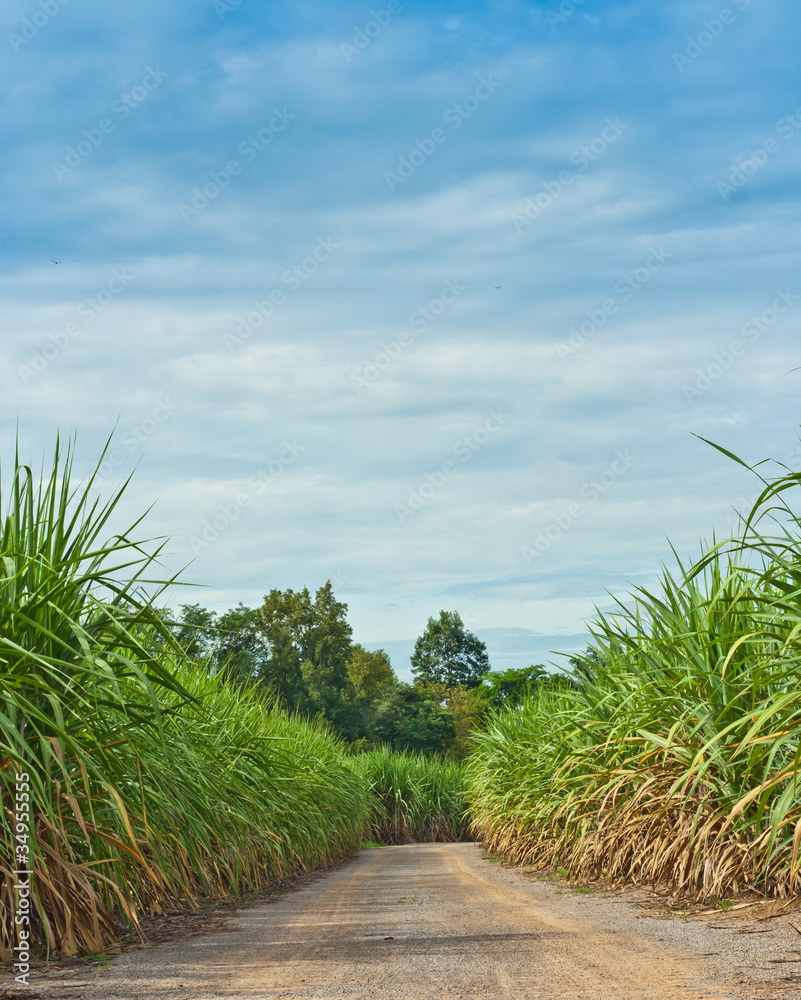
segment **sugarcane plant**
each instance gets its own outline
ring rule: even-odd
[[[370,799],[341,744],[322,729],[268,705],[259,692],[229,685],[224,671],[212,672],[208,664],[190,661],[175,640],[159,599],[172,580],[156,572],[164,542],[139,539],[141,517],[123,531],[112,526],[120,519],[127,480],[103,499],[97,487],[103,456],[85,481],[75,478],[74,442],[57,443],[51,465],[37,473],[18,456],[0,488],[0,793],[3,797],[0,841],[0,959],[9,960],[20,932],[15,920],[16,865],[24,860],[33,870],[29,931],[36,947],[66,954],[97,952],[117,942],[123,925],[136,927],[141,915],[173,905],[193,905],[200,897],[227,895],[258,889],[279,874],[323,865],[359,846]],[[22,773],[29,778],[31,843],[20,845],[14,822],[15,779]]]
[[[757,467],[765,488],[734,538],[711,545],[693,565],[662,570],[657,587],[637,589],[609,613],[598,613],[592,624],[593,646],[579,661],[573,684],[556,691],[542,690],[519,711],[498,713],[478,739],[466,768],[474,831],[489,849],[519,863],[564,868],[576,877],[627,880],[651,885],[674,893],[721,898],[746,886],[776,897],[801,892],[801,804],[797,780],[801,750],[801,522],[788,501],[788,491],[801,484],[801,475],[786,469],[770,479]]]

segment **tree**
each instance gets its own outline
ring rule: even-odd
[[[301,670],[302,655],[300,638],[305,635],[310,615],[310,599],[308,590],[298,593],[273,589],[265,598],[256,625],[267,648],[268,655],[261,668],[259,680],[272,694],[280,699],[288,709],[303,710],[308,709],[306,689]]]
[[[381,694],[383,689],[397,681],[388,656],[383,648],[370,653],[356,642],[351,648],[350,657],[347,664],[347,671],[349,679],[353,688],[354,696],[358,701],[373,701]]]
[[[444,753],[452,747],[456,738],[456,730],[453,718],[449,712],[438,704],[430,694],[420,687],[399,682],[389,690],[379,702],[374,727],[374,736],[378,741],[386,743],[396,750],[415,750],[427,753]]]
[[[370,653],[359,644],[354,644],[351,648],[350,657],[347,664],[349,709],[341,709],[338,730],[350,741],[359,741],[367,745],[375,741],[374,729],[380,697],[397,683],[397,678],[391,666],[389,658],[383,649]]]
[[[477,686],[482,676],[490,667],[485,644],[472,633],[466,630],[458,611],[449,612],[442,610],[438,619],[429,618],[425,631],[416,641],[411,663],[416,682],[426,684],[444,684],[448,687],[463,686],[469,688]]]
[[[346,726],[349,709],[348,687],[349,681],[347,665],[350,656],[352,629],[346,619],[347,604],[335,600],[331,583],[327,581],[323,587],[319,588],[311,605],[310,627],[307,632],[302,650],[304,658],[301,664],[301,671],[313,709],[338,727]]]
[[[477,690],[481,692],[491,708],[518,707],[532,692],[534,688],[549,676],[547,669],[541,665],[533,665],[526,668],[510,668],[504,671],[489,671],[482,677],[480,686]]]
[[[257,628],[258,611],[247,607],[240,602],[237,608],[231,609],[219,615],[197,604],[180,606],[180,613],[176,618],[168,608],[161,610],[159,615],[189,658],[206,660],[211,670],[226,670],[231,678],[241,682],[252,682],[257,678],[262,664],[267,655],[267,649]]]
[[[217,641],[214,653],[215,665],[220,669],[225,669],[231,679],[241,682],[250,682],[256,679],[261,673],[268,656],[268,651],[258,627],[259,614],[257,610],[247,607],[240,602],[238,606],[219,616],[216,623]]]
[[[582,654],[568,658],[572,670],[575,687],[582,688],[596,684],[607,665],[597,649],[587,646]]]
[[[444,684],[418,684],[414,685],[425,693],[441,707],[446,710],[453,720],[455,731],[455,740],[449,749],[450,755],[457,760],[465,759],[471,748],[473,735],[481,726],[488,709],[488,705],[483,693],[481,685],[471,689],[462,686],[448,687]]]
[[[335,600],[330,580],[317,591],[313,601],[307,587],[300,592],[273,590],[266,596],[256,623],[269,652],[262,671],[262,680],[290,707],[307,713],[322,715],[336,725],[347,711],[349,681],[347,667],[351,649],[351,627],[346,620],[347,604]]]
[[[184,649],[185,654],[192,659],[204,659],[210,657],[214,652],[216,624],[215,626],[216,613],[208,610],[198,604],[180,605],[180,613],[176,623],[171,625],[171,630],[180,646]],[[170,609],[165,609],[164,615],[168,620],[171,616]]]

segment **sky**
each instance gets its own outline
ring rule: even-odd
[[[0,456],[7,468],[18,429],[23,455],[37,462],[51,453],[57,433],[77,435],[77,475],[88,476],[113,430],[99,485],[108,493],[135,469],[118,517],[131,523],[149,507],[143,537],[169,536],[163,570],[197,586],[172,592],[171,600],[216,608],[259,604],[268,590],[332,584],[348,608],[355,642],[386,650],[405,679],[414,639],[441,609],[455,610],[486,643],[493,668],[555,662],[583,647],[593,612],[654,581],[660,562],[697,556],[704,539],[728,534],[759,483],[701,439],[712,440],[751,463],[769,457],[800,469],[797,332],[801,314],[801,93],[797,68],[801,8],[771,0],[468,2],[193,0],[112,5],[98,0],[6,0],[0,17],[5,130],[0,251],[3,303],[0,339]]]

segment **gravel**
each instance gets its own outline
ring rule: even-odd
[[[300,1000],[479,1000],[535,1000],[697,1000],[726,997],[792,1000],[801,998],[801,932],[794,929],[795,910],[779,903],[703,914],[672,912],[649,892],[580,890],[563,879],[539,879],[485,859],[475,844],[428,844],[365,850],[356,861],[271,902],[240,911],[223,930],[114,956],[107,967],[34,970],[30,991],[10,985],[9,997],[37,996],[47,1000],[198,1000],[285,998]]]

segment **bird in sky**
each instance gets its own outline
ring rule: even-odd
[[[57,265],[62,263],[62,261],[58,261],[54,260],[51,259],[51,262]]]
[[[504,286],[500,285],[502,286],[494,286],[496,289],[500,289]]]

